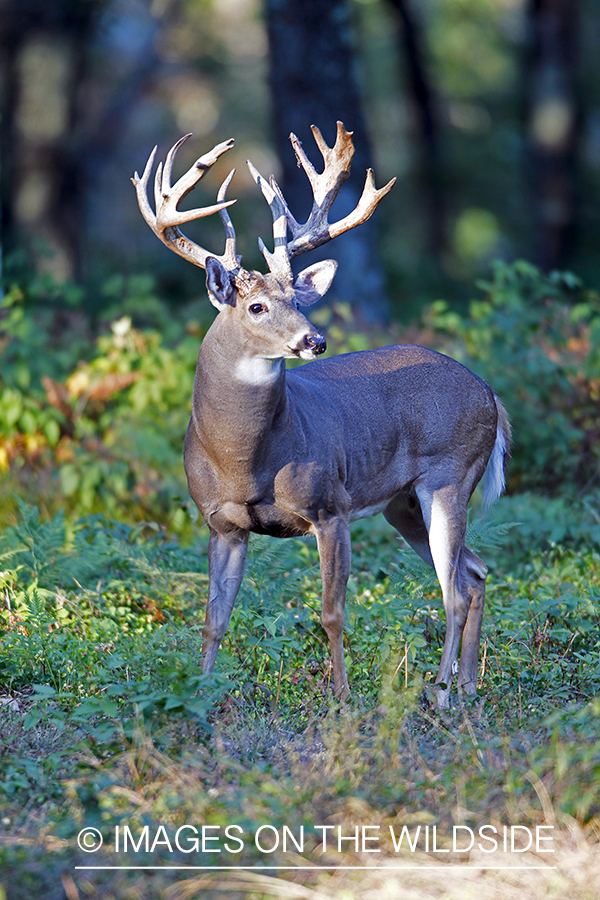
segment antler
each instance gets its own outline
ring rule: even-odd
[[[152,209],[147,197],[147,186],[154,163],[157,147],[151,153],[141,178],[136,170],[132,179],[136,191],[139,207],[146,222],[163,243],[179,255],[205,269],[207,256],[214,256],[232,273],[239,271],[241,258],[236,253],[236,237],[232,222],[226,208],[237,201],[225,199],[225,195],[236,169],[232,170],[221,186],[217,196],[218,204],[180,212],[178,205],[200,180],[208,169],[217,161],[220,156],[233,147],[234,139],[223,142],[199,158],[175,184],[171,187],[171,173],[178,149],[189,138],[189,134],[183,137],[169,150],[164,165],[160,162],[157,169],[154,188],[156,213]],[[180,230],[178,226],[187,222],[210,215],[218,211],[226,230],[225,252],[220,256],[210,253],[186,237]]]
[[[284,254],[278,249],[281,242],[280,216],[285,214],[286,226],[292,234],[292,240],[286,243],[286,253],[288,261],[305,252],[319,246],[366,221],[373,213],[381,199],[390,191],[396,180],[392,179],[382,189],[376,189],[372,169],[368,168],[362,195],[355,209],[341,220],[332,224],[328,223],[328,214],[343,184],[349,176],[354,150],[351,132],[347,132],[342,122],[338,121],[336,141],[332,149],[327,145],[317,127],[310,127],[325,164],[323,172],[318,174],[306,155],[298,138],[293,133],[289,136],[299,164],[303,168],[309,180],[313,193],[313,207],[305,224],[300,224],[291,213],[279,186],[272,175],[270,181],[271,195],[280,201],[278,207],[266,192],[267,184],[251,165],[251,172],[261,188],[271,207],[274,222],[275,254],[278,259]],[[261,240],[261,249],[270,268],[272,255],[265,251]],[[276,207],[278,217],[276,221],[275,214]]]
[[[349,176],[354,149],[351,135],[338,120],[336,142],[332,149],[327,145],[317,127],[313,125],[311,129],[324,161],[324,171],[319,175],[307,157],[298,138],[292,133],[290,139],[300,166],[304,169],[312,188],[314,200],[310,216],[304,224],[299,224],[290,211],[279,187],[273,176],[267,182],[248,160],[250,172],[270,206],[273,222],[274,249],[271,254],[259,237],[259,247],[265,258],[270,272],[282,281],[292,281],[291,260],[302,253],[315,248],[366,221],[395,182],[395,177],[381,189],[376,189],[372,170],[368,169],[362,195],[355,210],[333,225],[328,222],[328,214],[343,184]],[[171,173],[178,150],[190,134],[183,136],[170,150],[164,164],[159,164],[155,179],[155,213],[151,208],[147,194],[148,181],[154,164],[157,148],[152,151],[141,178],[136,171],[132,180],[135,186],[140,209],[146,222],[165,245],[194,264],[205,269],[207,256],[215,256],[230,273],[239,289],[243,289],[250,275],[241,266],[241,256],[237,256],[235,230],[226,208],[237,201],[224,199],[235,172],[233,169],[218,190],[216,205],[180,212],[178,205],[222,154],[233,147],[234,139],[219,144],[202,156],[171,187]],[[189,239],[180,231],[179,225],[212,214],[218,211],[226,231],[225,251],[221,256],[212,254]],[[288,228],[293,239],[287,242]]]

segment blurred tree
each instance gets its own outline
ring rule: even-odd
[[[442,129],[437,92],[430,75],[426,44],[423,35],[422,24],[416,11],[408,0],[387,0],[395,10],[401,23],[399,39],[401,57],[406,74],[406,83],[415,109],[417,148],[417,174],[425,207],[425,218],[427,230],[427,250],[439,265],[446,249],[447,207],[444,186],[444,174],[442,140]]]
[[[121,139],[124,125],[157,67],[156,34],[178,7],[178,0],[167,3],[160,18],[139,11],[133,15],[134,28],[118,0],[61,0],[51,3],[41,0],[1,0],[0,35],[0,115],[2,122],[0,137],[0,173],[1,245],[5,254],[25,246],[39,265],[59,279],[82,279],[86,274],[90,253],[87,245],[91,186],[103,162],[110,159]],[[98,32],[110,26],[110,20],[120,20],[127,37],[126,65],[121,64],[121,71],[107,71],[99,49]]]
[[[353,131],[356,151],[351,174],[331,214],[341,218],[353,209],[361,195],[366,171],[371,165],[370,150],[353,63],[350,15],[346,0],[266,0],[267,22],[270,52],[270,78],[275,140],[283,169],[282,188],[292,211],[298,220],[306,220],[311,208],[311,192],[304,172],[298,167],[289,143],[290,131],[298,135],[317,170],[323,166],[310,131],[310,124],[318,125],[330,147],[334,144],[336,120],[341,120],[349,131]],[[364,321],[381,323],[389,318],[389,310],[377,245],[377,225],[372,219],[359,228],[343,235],[314,256],[336,258],[340,264],[331,292],[351,303]]]
[[[77,132],[80,113],[78,89],[84,74],[88,44],[99,13],[107,0],[61,0],[51,3],[40,0],[2,0],[0,20],[0,120],[0,173],[1,239],[4,253],[22,245],[27,231],[33,231],[38,242],[43,241],[52,253],[55,275],[69,278],[80,273],[82,260],[81,239],[85,190],[79,147],[73,137]]]
[[[569,264],[575,240],[578,217],[577,200],[579,145],[582,132],[582,100],[579,89],[578,72],[579,27],[578,0],[528,0],[528,19],[529,35],[526,72],[527,108],[528,167],[532,194],[532,207],[534,219],[534,259],[546,270],[562,267]]]

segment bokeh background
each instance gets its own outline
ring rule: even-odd
[[[105,284],[116,273],[152,272],[169,303],[196,298],[204,282],[201,273],[160,249],[139,215],[129,177],[143,165],[155,142],[163,154],[183,132],[195,134],[180,153],[182,169],[214,144],[234,135],[237,146],[202,185],[200,201],[211,202],[229,163],[239,170],[229,195],[238,198],[234,217],[245,266],[260,266],[256,237],[270,234],[269,214],[244,165],[248,156],[265,175],[274,171],[299,218],[308,211],[308,196],[286,135],[295,130],[315,164],[320,160],[308,128],[314,121],[331,144],[337,118],[354,131],[357,148],[352,182],[338,202],[340,213],[360,189],[366,166],[373,164],[378,185],[397,175],[399,180],[371,223],[327,253],[343,262],[332,295],[352,303],[366,320],[408,319],[438,295],[462,307],[473,294],[473,279],[488,271],[491,258],[526,258],[545,270],[572,269],[593,286],[599,275],[600,99],[600,6],[590,0],[200,0],[0,0],[0,171],[1,247],[4,273],[33,269],[85,285],[84,303],[92,314],[106,307]],[[220,222],[202,222],[202,244],[221,250]]]

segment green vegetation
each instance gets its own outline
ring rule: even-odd
[[[384,896],[496,896],[501,877],[504,897],[593,897],[599,874],[597,840],[600,817],[600,488],[598,474],[600,301],[569,274],[544,277],[530,265],[498,266],[467,318],[436,304],[401,339],[422,341],[459,357],[492,382],[506,403],[516,432],[507,496],[483,516],[475,500],[469,538],[490,567],[480,669],[480,698],[441,714],[429,700],[440,655],[445,623],[436,578],[379,518],[355,524],[345,646],[353,697],[344,707],[331,700],[328,646],[320,621],[318,560],[314,541],[252,539],[246,579],[212,678],[201,676],[198,665],[207,577],[206,534],[187,499],[180,456],[197,350],[205,326],[185,315],[171,316],[145,278],[108,286],[123,298],[97,339],[82,340],[82,322],[59,311],[50,285],[35,283],[6,291],[0,321],[0,499],[5,521],[0,543],[0,898],[185,898],[212,896],[368,897],[360,872],[260,873],[77,871],[81,865],[372,865],[375,858],[347,843],[321,855],[315,825],[343,826],[351,836],[355,826],[438,827],[443,848],[454,826],[554,826],[554,857],[524,851],[514,865],[557,865],[550,873],[471,871],[465,865],[501,865],[502,859],[479,852],[427,855],[421,844],[414,855],[383,841],[377,863],[440,865],[432,875],[377,871],[368,887]],[[237,827],[245,839],[238,853],[169,851],[179,827]],[[324,313],[333,352],[362,345],[342,306]],[[265,824],[264,844],[287,826],[297,838],[302,823],[308,836],[303,850],[260,852],[250,837]],[[117,856],[113,847],[116,827],[154,836],[164,826],[156,846]],[[96,855],[78,851],[76,837],[83,827],[100,829],[106,844]],[[443,863],[464,864],[451,888]]]

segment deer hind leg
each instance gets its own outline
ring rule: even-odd
[[[455,517],[452,513],[453,504],[442,498],[443,491],[431,492],[417,488],[416,492],[398,494],[384,512],[385,517],[400,533],[414,550],[427,562],[434,567],[440,583],[446,615],[446,633],[441,663],[436,680],[436,684],[444,683],[446,687],[437,689],[437,702],[441,708],[449,706],[451,680],[456,663],[464,624],[467,619],[467,604],[460,590],[458,575],[458,564],[463,543],[465,524],[455,522]]]
[[[387,521],[392,525],[423,560],[433,567],[434,564],[430,549],[427,528],[424,521],[419,501],[415,493],[409,492],[401,492],[395,496],[383,513]]]
[[[203,634],[204,639],[202,668],[205,673],[212,672],[221,641],[227,629],[234,604],[244,573],[249,533],[242,531],[225,535],[211,529],[209,544],[209,590]]]
[[[345,519],[332,519],[324,523],[313,526],[319,553],[322,584],[322,625],[328,636],[332,657],[334,680],[334,694],[339,699],[346,699],[350,692],[345,666],[343,644],[346,590],[350,571],[351,547],[349,525]]]
[[[485,596],[485,583],[487,572],[487,566],[470,549],[464,546],[461,557],[461,567],[462,579],[468,593],[469,601],[467,620],[463,630],[462,643],[458,676],[458,688],[469,695],[474,695],[477,690],[477,672],[478,668],[480,639]]]
[[[451,680],[457,669],[459,650],[462,641],[462,651],[458,682],[459,687],[469,694],[475,694],[481,625],[483,610],[486,568],[482,561],[464,545],[464,538],[466,529],[467,505],[461,501],[460,490],[455,485],[432,491],[417,489],[428,534],[430,551],[441,588],[446,617],[446,632],[441,662],[435,684],[446,685],[438,688],[438,704],[442,709],[449,705]]]

